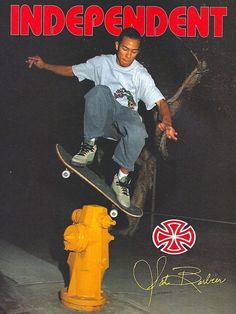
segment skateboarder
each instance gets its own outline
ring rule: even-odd
[[[145,127],[137,111],[139,99],[145,103],[147,110],[157,106],[163,118],[162,122],[158,124],[159,129],[166,132],[168,139],[177,140],[177,133],[173,127],[169,109],[166,100],[160,91],[156,86],[151,76],[145,68],[136,59],[141,47],[141,36],[134,28],[126,28],[121,33],[115,44],[116,54],[112,55],[101,55],[88,60],[86,63],[70,66],[47,64],[41,57],[37,56],[28,57],[27,62],[30,69],[34,64],[37,68],[48,70],[54,73],[65,76],[76,76],[80,82],[85,79],[94,80],[95,86],[85,96],[84,131],[84,139],[78,153],[73,157],[71,161],[73,165],[84,166],[93,162],[97,147],[96,140],[100,137],[115,138],[118,142],[112,159],[120,166],[120,171],[114,176],[112,187],[116,194],[117,198],[121,205],[127,208],[130,206],[129,184],[129,180],[128,176],[129,172],[134,170],[134,164],[138,157],[145,143],[145,139],[147,135]]]

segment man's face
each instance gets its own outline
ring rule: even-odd
[[[140,43],[139,39],[135,39],[131,38],[125,36],[120,43],[117,41],[116,40],[115,46],[117,53],[117,62],[120,66],[125,67],[126,67],[130,66],[138,54],[139,53]]]

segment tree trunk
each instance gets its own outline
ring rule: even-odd
[[[152,190],[153,184],[153,173],[155,173],[155,167],[157,167],[157,159],[153,152],[150,151],[148,147],[144,147],[144,148],[139,158],[136,163],[138,164],[140,168],[134,191],[132,197],[132,202],[136,207],[144,208],[148,191]],[[195,55],[191,52],[197,61],[197,65],[195,69],[191,72],[181,85],[173,96],[169,99],[167,101],[169,105],[172,117],[173,117],[180,108],[182,106],[183,100],[189,92],[191,92],[196,85],[200,83],[202,76],[206,70],[206,61],[199,61]],[[154,146],[158,147],[164,159],[169,155],[166,149],[166,135],[164,132],[163,135],[157,127],[153,140]],[[132,236],[138,228],[140,218],[135,218],[128,216],[129,224],[127,228],[122,230],[119,234]],[[153,119],[157,119],[156,115]]]

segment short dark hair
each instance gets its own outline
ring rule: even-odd
[[[140,45],[141,47],[142,39],[142,38],[140,34],[135,28],[131,27],[127,28],[124,28],[121,32],[117,40],[120,44],[125,36],[133,39],[138,39],[140,41]]]

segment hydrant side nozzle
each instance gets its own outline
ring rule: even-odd
[[[80,219],[82,211],[82,209],[75,209],[72,213],[71,218],[73,222],[74,223],[78,223]]]
[[[115,220],[111,220],[113,219],[108,215],[107,215],[103,217],[101,223],[102,228],[108,229],[106,228],[108,228],[112,225],[116,225],[116,221]]]
[[[80,224],[68,226],[66,229],[64,233],[64,242],[65,250],[70,251],[83,252],[81,251],[85,250],[88,244],[88,237],[84,226]]]

